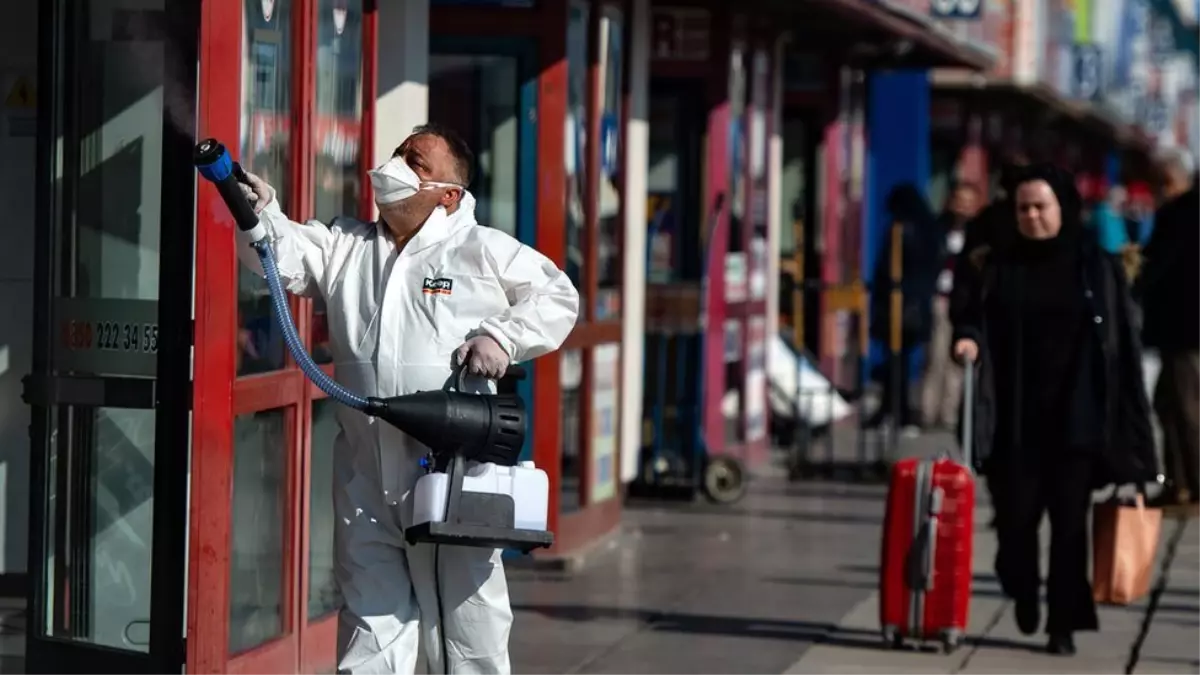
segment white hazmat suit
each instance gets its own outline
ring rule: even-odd
[[[512,362],[526,361],[558,349],[573,328],[578,310],[578,293],[565,274],[543,255],[502,232],[476,224],[473,198],[467,191],[453,215],[440,206],[399,252],[384,224],[337,218],[331,225],[291,222],[272,197],[259,216],[273,242],[282,281],[291,293],[325,300],[337,381],[354,393],[381,398],[446,387],[452,377],[454,353],[473,336],[489,335],[501,345]],[[391,426],[349,408],[338,407],[340,430],[334,451],[335,571],[345,603],[338,620],[338,671],[353,673],[414,673],[420,637],[431,673],[443,672],[432,545],[407,546],[401,531],[413,518],[409,494],[423,471],[418,464],[426,449]],[[442,546],[438,557],[449,666],[453,673],[509,673],[508,640],[512,616],[499,549]],[[377,201],[384,204],[415,192],[415,174],[399,159],[371,173]],[[246,241],[238,242],[242,262],[261,276],[261,263]],[[487,381],[468,377],[469,389],[478,393],[492,386]]]

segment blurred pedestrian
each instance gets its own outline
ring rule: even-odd
[[[939,267],[939,251],[942,244],[936,217],[920,190],[910,182],[895,186],[888,195],[886,205],[892,222],[901,226],[901,346],[897,356],[900,375],[898,384],[889,367],[881,369],[883,393],[879,409],[867,422],[867,427],[878,427],[898,406],[899,418],[893,421],[911,435],[918,431],[920,420],[910,401],[909,364],[914,350],[928,342],[932,323],[931,301],[935,293]],[[874,278],[877,292],[872,293],[870,326],[873,337],[890,346],[891,314],[891,300],[888,292],[892,258],[893,228],[889,228],[875,265]]]
[[[1098,204],[1093,213],[1093,226],[1100,246],[1111,255],[1121,255],[1131,242],[1125,217],[1128,199],[1126,188],[1120,185],[1115,185],[1109,189],[1106,199]]]
[[[1159,350],[1161,369],[1154,393],[1154,405],[1163,433],[1163,451],[1167,479],[1162,502],[1200,502],[1200,206],[1194,168],[1190,156],[1176,151],[1161,158],[1165,180],[1163,195],[1166,200],[1154,216],[1155,225],[1144,253],[1144,267],[1136,288],[1144,311],[1143,337],[1147,348]]]
[[[1157,475],[1147,401],[1142,379],[1140,339],[1133,320],[1134,310],[1123,268],[1082,234],[1080,197],[1072,175],[1045,164],[1026,169],[1015,181],[1017,232],[1009,244],[968,256],[978,267],[978,283],[956,294],[953,309],[956,357],[980,364],[973,433],[979,470],[1002,488],[994,492],[999,546],[995,570],[1005,593],[1015,600],[1018,629],[1029,635],[1041,625],[1039,533],[1043,512],[1049,513],[1051,532],[1046,625],[1049,653],[1074,654],[1074,632],[1099,628],[1089,578],[1088,516],[1093,488],[1111,484],[1142,484]]]
[[[939,254],[939,270],[935,296],[933,300],[931,338],[922,386],[922,414],[925,427],[953,429],[957,421],[962,390],[962,369],[951,357],[951,342],[953,329],[949,317],[949,303],[954,281],[954,265],[964,246],[966,223],[978,213],[979,190],[972,183],[960,182],[953,185],[946,208],[939,220],[942,238]]]

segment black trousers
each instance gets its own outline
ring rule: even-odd
[[[1194,501],[1200,494],[1200,353],[1193,351],[1165,351],[1161,353],[1162,368],[1154,391],[1154,404],[1163,432],[1163,449],[1166,472],[1172,488],[1177,491],[1186,490]]]
[[[1065,634],[1098,629],[1098,619],[1088,572],[1090,552],[1088,526],[1088,515],[1091,504],[1093,455],[1089,453],[1069,454],[1061,447],[1039,453],[1043,460],[1028,463],[1023,469],[1012,467],[999,468],[1003,476],[993,491],[999,547],[996,562],[996,572],[1005,593],[1018,602],[1038,602],[1041,583],[1039,529],[1043,514],[1048,514],[1051,532],[1048,577],[1046,581],[1047,619],[1044,630],[1051,634]]]

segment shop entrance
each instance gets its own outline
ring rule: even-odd
[[[466,141],[476,155],[469,188],[476,199],[476,219],[479,224],[504,231],[529,246],[536,246],[535,208],[537,169],[536,137],[537,95],[536,51],[528,41],[512,37],[476,38],[442,36],[431,39],[429,62],[429,119],[452,129]],[[515,390],[525,401],[532,401],[532,381],[531,377],[515,384]],[[532,460],[532,434],[528,434],[521,460]],[[536,413],[532,405],[529,410],[529,428],[536,428]]]
[[[31,407],[31,495],[26,664],[28,672],[178,672],[183,667],[190,430],[189,417],[194,185],[191,157],[194,111],[184,102],[195,101],[199,1],[49,0],[40,4],[36,262],[33,370],[25,380],[24,397]]]

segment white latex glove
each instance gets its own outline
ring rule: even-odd
[[[460,365],[465,364],[467,369],[470,374],[497,380],[503,377],[510,363],[510,358],[504,350],[495,339],[487,335],[480,335],[470,339],[457,349],[456,355],[457,361]]]
[[[246,171],[246,176],[251,185],[238,182],[239,187],[249,203],[253,205],[255,213],[261,213],[268,203],[274,199],[275,195],[275,191],[271,186],[256,175]]]

